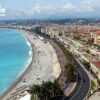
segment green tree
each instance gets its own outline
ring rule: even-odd
[[[63,95],[63,93],[60,88],[60,86],[56,80],[54,82],[48,81],[49,82],[44,82],[40,85],[36,85],[34,84],[30,89],[30,90],[27,91],[31,94],[31,100],[50,100],[50,99],[60,95]]]

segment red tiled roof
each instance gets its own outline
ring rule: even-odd
[[[78,31],[82,34],[90,34],[90,31],[88,30],[80,30]]]
[[[92,61],[93,58],[89,55],[85,54],[82,55],[87,59],[87,60]]]
[[[97,31],[96,34],[99,35],[100,35],[100,31]]]
[[[100,68],[100,62],[93,62],[94,65],[98,68]]]

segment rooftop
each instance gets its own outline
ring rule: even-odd
[[[94,65],[98,68],[100,68],[100,61],[98,62],[93,62]]]
[[[100,31],[97,31],[96,34],[99,35],[100,35]]]

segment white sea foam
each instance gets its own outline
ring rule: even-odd
[[[30,48],[31,46],[30,42],[26,39],[26,43]]]
[[[27,61],[25,61],[24,67],[22,71],[18,76],[19,77],[25,72],[31,63],[32,61],[32,54],[33,56],[31,44],[25,36],[26,43],[29,48],[29,56]]]
[[[31,44],[26,37],[24,37],[26,41],[26,44],[29,48],[29,54],[28,58],[25,62],[24,64],[24,68],[22,70],[18,75],[16,79],[18,80],[24,73],[28,68],[32,61],[32,56],[33,54]],[[12,82],[12,85],[9,86],[5,88],[2,92],[3,93],[9,89],[14,83],[15,84],[16,80],[13,84]],[[1,96],[1,92],[0,94]]]
[[[32,56],[32,50],[29,51],[29,56]]]

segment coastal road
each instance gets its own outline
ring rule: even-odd
[[[79,77],[79,81],[78,79],[77,84],[74,90],[68,97],[64,97],[63,100],[84,100],[84,99],[88,93],[89,91],[90,86],[90,82],[89,78],[87,74],[82,67],[82,66],[85,67],[78,61],[79,60],[75,58],[74,60],[74,64],[77,65],[77,70]]]
[[[77,84],[74,90],[70,95],[65,97],[59,98],[59,100],[83,100],[86,96],[88,93],[89,92],[90,82],[89,78],[87,74],[82,67],[83,66],[84,67],[79,61],[76,57],[74,60],[74,64],[77,65],[76,67],[79,78],[77,82]],[[62,50],[57,46],[57,44],[52,41],[50,41],[50,42],[56,51],[59,61],[61,65],[62,70],[61,74],[59,78],[59,82],[61,82],[65,83],[65,78],[63,73],[64,71],[64,67],[66,63],[66,59],[64,55],[63,54]]]
[[[74,90],[69,96],[65,97],[64,96],[62,100],[84,100],[88,93],[90,88],[90,82],[88,74],[84,71],[83,67],[84,67],[81,63],[77,58],[74,58],[74,64],[76,65],[76,69],[79,77],[77,81],[77,84]],[[65,41],[64,40],[60,38],[59,40],[62,42],[66,42],[65,43],[67,42]]]

